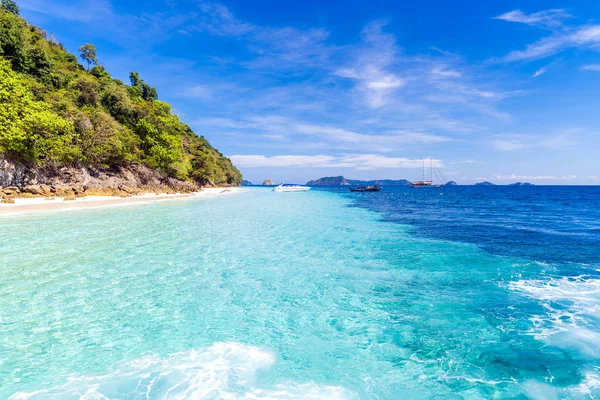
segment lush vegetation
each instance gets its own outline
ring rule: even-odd
[[[177,178],[201,183],[234,184],[241,182],[242,176],[229,160],[211,146],[203,136],[199,137],[171,111],[170,105],[159,100],[157,90],[142,80],[136,72],[130,74],[130,86],[114,78],[99,64],[94,44],[85,43],[80,49],[81,57],[88,69],[79,64],[76,56],[69,53],[46,32],[29,24],[19,16],[18,6],[11,0],[1,0],[0,7],[0,153],[13,160],[39,165],[50,163],[58,165],[91,166],[109,169],[136,163],[142,163]]]

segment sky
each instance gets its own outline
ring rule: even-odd
[[[431,158],[448,179],[464,184],[487,180],[501,185],[522,180],[539,184],[600,184],[600,1],[579,1],[466,1],[302,0],[222,0],[18,0],[23,17],[50,32],[74,54],[84,42],[97,45],[99,61],[114,76],[127,82],[129,73],[136,70],[145,81],[157,87],[160,98],[172,104],[177,115],[238,165],[246,179],[258,184],[269,177],[276,182],[303,182],[325,176],[345,176],[352,179],[419,179],[422,157]]]

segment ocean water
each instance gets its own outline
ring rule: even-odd
[[[233,195],[140,205],[1,217],[0,222],[0,399],[410,399],[557,398],[586,399],[600,396],[600,188],[477,188],[453,187],[436,190],[384,189],[382,193],[350,194],[340,188],[326,188],[303,193],[274,193],[264,189],[245,189]]]

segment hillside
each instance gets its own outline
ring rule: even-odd
[[[3,1],[4,7],[0,7],[0,187],[14,186],[20,189],[28,185],[79,186],[85,191],[87,185],[116,189],[123,185],[141,189],[146,185],[156,189],[192,190],[202,185],[240,184],[242,178],[241,173],[202,136],[198,136],[172,112],[169,104],[159,100],[157,90],[141,79],[137,73],[131,72],[129,86],[115,79],[98,63],[95,46],[87,44],[80,49],[88,69],[80,65],[76,56],[65,51],[64,47],[42,29],[30,25],[18,15],[18,8],[6,5],[12,1]]]
[[[324,186],[347,185],[351,185],[351,184],[346,178],[342,176],[337,176],[339,177],[324,177],[316,180],[312,180],[308,182],[307,183],[308,186]]]
[[[407,180],[391,180],[387,179],[381,180],[371,180],[367,181],[361,180],[349,180],[342,176],[337,177],[325,177],[307,182],[307,186],[325,186],[348,185],[373,185],[378,184],[384,186],[405,186],[411,183]]]

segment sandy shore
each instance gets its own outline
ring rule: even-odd
[[[4,204],[0,203],[0,216],[43,211],[52,211],[114,206],[120,206],[142,204],[151,202],[195,198],[209,198],[227,194],[232,194],[240,190],[237,188],[209,188],[202,191],[202,192],[186,194],[146,194],[134,196],[126,198],[109,196],[92,196],[77,198],[76,200],[66,201],[61,197],[57,197],[51,200],[46,200],[43,198],[16,198],[14,204]]]

